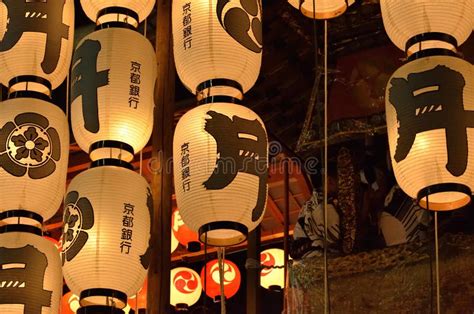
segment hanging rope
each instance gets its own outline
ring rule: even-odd
[[[221,304],[221,314],[225,314],[226,312],[225,300],[224,287],[224,272],[225,252],[225,248],[221,247],[220,246],[217,250],[218,261],[219,271],[220,292]]]
[[[328,161],[328,117],[327,113],[328,107],[328,61],[327,54],[328,42],[327,29],[328,27],[327,20],[324,20],[324,177],[324,188],[323,192],[324,198],[324,312],[325,314],[329,313],[329,301],[328,294],[329,296],[328,279],[328,259],[327,255],[328,251],[328,227],[327,229],[328,221],[328,178]]]

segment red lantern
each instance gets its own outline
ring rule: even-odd
[[[145,280],[145,282],[143,286],[138,292],[136,295],[129,298],[128,303],[131,309],[146,309],[147,305],[147,280]]]
[[[172,226],[173,232],[175,236],[181,244],[187,247],[190,242],[194,242],[199,243],[198,233],[192,230],[186,225],[182,219],[178,209],[175,209],[172,216]]]
[[[199,299],[201,295],[202,291],[199,275],[193,270],[188,268],[183,267],[179,267],[171,270],[171,274],[170,279],[171,279],[170,288],[170,304],[174,306],[178,309],[189,307],[195,304]]]
[[[214,299],[218,296],[220,296],[220,285],[219,272],[218,259],[211,261],[207,263],[207,267],[203,267],[201,274],[201,281],[204,289],[206,293],[209,297]],[[241,280],[241,275],[239,270],[237,266],[232,262],[228,260],[225,260],[224,265],[224,294],[227,300],[236,294],[240,286]],[[206,278],[206,288],[204,288],[205,282],[204,278]],[[205,270],[207,275],[204,277]]]
[[[75,314],[77,310],[80,306],[79,301],[79,297],[75,295],[72,292],[68,292],[62,296],[61,303],[61,314]]]

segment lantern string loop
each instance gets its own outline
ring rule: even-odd
[[[221,247],[217,248],[218,263],[219,269],[219,280],[220,286],[221,306],[221,314],[225,314],[226,312],[225,302],[224,285],[224,271],[225,253],[225,249],[224,247]]]

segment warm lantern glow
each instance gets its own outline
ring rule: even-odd
[[[285,284],[284,271],[284,251],[281,249],[268,249],[260,253],[260,259],[262,267],[274,267],[272,268],[262,268],[260,275],[260,282],[261,286],[267,289],[284,288]]]
[[[107,304],[104,295],[84,299],[82,293],[87,290],[99,288],[113,290],[123,294],[113,298],[118,308],[123,308],[126,303],[126,296],[134,295],[142,286],[146,276],[151,256],[149,248],[150,228],[150,218],[152,211],[151,191],[145,179],[138,174],[128,169],[111,166],[103,166],[86,170],[75,177],[70,183],[64,204],[63,250],[62,254],[64,275],[66,282],[73,293],[82,297],[81,306],[92,304]]]
[[[146,279],[142,287],[138,292],[138,293],[133,296],[129,297],[128,303],[131,309],[145,309],[147,306],[147,281]]]
[[[0,110],[0,213],[15,210],[24,210],[38,214],[45,220],[53,216],[61,204],[65,188],[68,163],[69,139],[69,129],[67,119],[61,109],[51,103],[42,100],[30,98],[16,98],[7,100],[1,103]],[[12,222],[7,219],[6,223],[17,223],[15,218]]]
[[[187,305],[189,307],[195,304],[199,299],[201,295],[202,289],[200,278],[197,272],[189,268],[183,267],[178,267],[171,270],[170,281],[170,305],[176,306],[179,304]]]
[[[79,297],[71,292],[67,292],[69,293],[64,294],[61,301],[61,314],[72,314],[76,313],[80,306],[79,301]]]
[[[147,38],[135,31],[123,28],[106,28],[87,35],[78,45],[74,54],[72,70],[71,97],[71,119],[72,127],[77,143],[84,151],[89,152],[92,160],[96,160],[104,158],[115,158],[131,162],[134,153],[141,151],[147,143],[152,133],[154,100],[153,99],[157,70],[154,50]]]
[[[292,5],[295,8],[301,11],[306,17],[320,19],[328,19],[336,17],[342,14],[346,11],[348,5],[352,5],[356,0],[288,0],[288,3]]]
[[[182,219],[178,209],[173,210],[172,222],[172,226],[173,234],[178,241],[183,245],[186,246],[191,242],[199,242],[199,240],[198,233],[192,230],[186,225]]]
[[[468,38],[474,27],[474,2],[471,0],[459,0],[455,1],[447,0],[420,0],[416,1],[402,0],[380,0],[383,21],[385,30],[392,41],[401,50],[406,51],[410,54],[419,50],[431,48],[438,48],[455,49],[456,47],[450,40],[446,38],[447,35],[456,41],[458,47]],[[414,40],[414,36],[418,36],[419,38],[406,46],[410,39]]]
[[[5,232],[0,235],[0,278],[2,278],[0,282],[0,313],[59,313],[60,301],[62,293],[62,282],[61,261],[57,250],[51,242],[38,235],[26,232]]]
[[[450,210],[462,207],[470,201],[470,195],[474,187],[474,165],[473,161],[474,121],[472,114],[474,110],[474,70],[471,64],[457,57],[441,56],[431,56],[409,62],[397,70],[390,79],[386,91],[386,112],[389,143],[393,169],[398,183],[405,193],[412,197],[429,195],[429,209],[434,210]],[[426,198],[422,197],[420,203],[422,207],[427,208]]]
[[[96,22],[98,14],[101,11],[108,8],[114,8],[116,7],[125,8],[132,11],[137,14],[138,14],[140,22],[147,18],[153,9],[155,4],[155,0],[95,0],[81,0],[80,2],[82,7],[88,18],[94,22]]]
[[[189,228],[199,232],[200,240],[204,243],[206,234],[208,243],[215,246],[224,246],[237,244],[245,240],[248,231],[253,230],[260,222],[263,217],[267,193],[267,137],[263,122],[255,113],[248,108],[230,103],[213,103],[199,106],[187,112],[180,120],[176,128],[173,147],[174,171],[177,204],[182,218]]]
[[[230,80],[240,85],[242,88],[231,88],[219,91],[217,93],[235,97],[241,93],[250,89],[254,84],[259,74],[262,55],[262,39],[261,6],[260,1],[254,0],[247,1],[193,0],[173,0],[172,14],[174,53],[177,72],[182,82],[191,92],[196,93],[199,85],[210,80],[221,79]]]
[[[220,282],[218,261],[217,259],[211,261],[206,264],[206,267],[203,267],[201,271],[201,281],[203,288],[208,296],[213,299],[220,295]],[[239,270],[237,266],[232,262],[228,260],[225,260],[224,269],[224,296],[228,299],[235,295],[238,291],[240,286],[241,280],[241,275]],[[204,279],[204,278],[206,278],[206,283]]]
[[[0,83],[6,86],[13,85],[8,83],[14,78],[22,76],[35,76],[48,81],[53,89],[57,87],[64,81],[69,70],[73,46],[74,34],[74,0],[65,0],[63,1],[0,1]],[[49,93],[45,85],[30,83],[27,88],[24,80],[19,80],[24,82],[14,86],[13,90],[34,90],[45,93]],[[32,82],[31,78],[26,81]],[[32,88],[34,84],[36,88]]]

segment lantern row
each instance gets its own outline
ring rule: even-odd
[[[8,88],[7,100],[0,103],[0,262],[0,276],[3,280],[0,292],[0,313],[58,313],[62,291],[62,281],[61,260],[57,249],[52,242],[42,237],[42,223],[53,216],[63,200],[68,163],[69,141],[69,128],[67,118],[63,111],[52,102],[51,94],[65,79],[69,71],[74,40],[74,4],[72,0],[60,1],[2,1],[0,8],[0,83]]]
[[[71,120],[73,133],[77,143],[91,158],[91,167],[78,175],[72,180],[67,190],[64,205],[62,244],[62,262],[65,281],[72,292],[79,297],[79,313],[97,312],[124,313],[128,298],[136,293],[143,285],[151,259],[150,239],[153,204],[150,187],[145,179],[135,172],[131,163],[135,154],[145,147],[153,131],[154,89],[157,73],[154,49],[148,40],[137,31],[138,24],[147,17],[153,8],[155,1],[123,1],[119,6],[112,0],[94,1],[81,0],[81,6],[88,17],[96,23],[96,29],[79,42],[73,54],[71,73]]]
[[[410,196],[417,199],[420,205],[426,209],[440,211],[457,209],[469,204],[474,186],[474,166],[472,162],[473,152],[469,149],[474,140],[470,130],[474,127],[474,118],[471,114],[474,97],[474,72],[473,65],[457,56],[457,49],[470,35],[474,26],[474,2],[470,0],[458,1],[416,1],[382,0],[380,4],[384,26],[392,42],[407,54],[407,62],[390,77],[386,90],[386,106],[387,128],[392,165],[396,179],[400,187]]]

